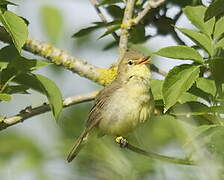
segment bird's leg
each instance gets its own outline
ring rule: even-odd
[[[121,148],[125,148],[128,144],[128,140],[121,136],[117,136],[115,139],[116,143],[118,143],[119,144]]]

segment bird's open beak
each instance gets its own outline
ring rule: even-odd
[[[140,59],[142,60],[137,63],[139,64],[145,64],[149,63],[151,59],[150,60],[150,56],[146,56],[148,57],[144,57],[143,59]]]

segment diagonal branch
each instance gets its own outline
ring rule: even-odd
[[[109,69],[97,67],[79,58],[72,56],[66,52],[51,45],[31,38],[28,38],[23,48],[25,50],[32,53],[43,57],[55,64],[58,65],[62,66],[67,69],[71,71],[87,78],[102,85],[105,85],[109,83],[113,80],[116,75],[116,68],[111,68]],[[9,35],[1,25],[0,28],[0,41],[11,44],[12,43],[11,39]]]
[[[159,7],[159,6],[165,2],[165,0],[149,0],[147,5],[138,15],[134,20],[134,24],[132,25],[136,25],[138,24],[142,21],[149,11],[151,9]]]
[[[95,9],[102,22],[105,22],[103,23],[107,24],[107,20],[105,16],[103,14],[98,6],[99,4],[97,0],[90,0],[91,3]],[[115,33],[117,32],[113,32],[112,35],[116,41],[119,41],[119,36]]]
[[[34,116],[42,114],[51,110],[49,104],[44,103],[43,105],[33,108],[29,106],[30,107],[27,107],[18,114],[14,116],[3,119],[0,122],[0,130],[2,130],[14,125],[22,122],[25,120]],[[63,106],[64,108],[67,107],[77,104],[89,101],[94,100],[95,96],[97,95],[99,91],[93,91],[93,92],[83,95],[75,96],[67,98],[63,101]]]

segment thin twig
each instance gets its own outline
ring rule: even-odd
[[[135,19],[134,21],[134,25],[136,25],[140,23],[147,14],[148,13],[150,9],[156,8],[158,7],[166,1],[164,0],[149,0],[147,5],[138,15]]]
[[[154,159],[158,159],[159,160],[168,162],[177,164],[188,165],[196,165],[198,164],[194,161],[188,159],[184,159],[180,158],[172,157],[167,156],[158,154],[153,152],[143,150],[139,148],[128,143],[128,141],[124,138],[120,136],[121,137],[117,137],[115,141],[119,144],[121,148],[126,148],[132,151]]]
[[[31,106],[27,107],[18,114],[14,116],[6,118],[0,121],[0,130],[2,130],[14,125],[34,116],[42,114],[51,110],[49,104],[45,103],[43,105],[33,108]],[[63,106],[64,108],[67,107],[77,104],[93,100],[99,91],[93,91],[93,92],[83,95],[75,96],[66,98],[63,102]]]
[[[134,9],[135,1],[136,0],[127,0],[126,5],[122,22],[121,28],[121,32],[119,44],[119,54],[118,61],[120,61],[123,57],[127,49],[128,45],[129,30],[132,24],[132,18]]]
[[[108,23],[106,18],[103,14],[98,6],[99,4],[97,0],[90,0],[91,3],[95,9],[102,22],[104,22],[106,25]],[[119,36],[115,33],[117,32],[113,32],[112,35],[116,41],[119,41]]]

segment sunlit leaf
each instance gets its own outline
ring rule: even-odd
[[[199,63],[203,63],[203,59],[199,53],[194,49],[186,46],[169,46],[171,47],[166,47],[161,49],[153,54],[156,54],[165,57],[177,59],[184,60],[192,60]]]
[[[224,17],[222,17],[216,22],[215,26],[214,35],[214,39],[218,39],[224,32]]]
[[[215,96],[216,90],[215,81],[213,80],[200,77],[200,79],[199,77],[196,81],[196,86],[201,89],[201,90],[206,92],[214,96]]]
[[[186,6],[183,10],[184,13],[191,22],[194,25],[201,31],[209,36],[213,33],[213,29],[215,22],[215,18],[208,20],[210,21],[204,22],[204,18],[206,9],[206,7],[202,6]]]
[[[212,44],[212,40],[206,36],[206,35],[196,31],[189,29],[182,28],[178,28],[179,32],[180,31],[187,36],[194,42],[206,51],[207,51],[209,55],[212,55],[212,48],[213,50]]]
[[[21,50],[27,39],[28,35],[28,31],[27,26],[23,19],[19,17],[15,14],[10,11],[6,11],[2,13],[0,13],[0,20],[4,26],[6,30],[10,35],[15,46],[20,53],[21,51]]]
[[[169,72],[167,76],[164,81],[162,91],[166,109],[168,109],[176,103],[182,94],[188,90],[193,84],[198,77],[199,75],[200,69],[199,71],[199,66],[190,65],[186,64],[182,64],[184,65],[176,66],[171,70]]]

